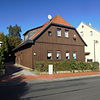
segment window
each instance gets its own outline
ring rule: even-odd
[[[48,36],[51,36],[51,31],[48,31]]]
[[[82,38],[84,35],[83,31],[82,30],[81,33],[80,31]]]
[[[90,36],[93,36],[93,32],[91,30],[90,32]]]
[[[59,28],[57,28],[57,36],[61,37],[61,29]]]
[[[29,37],[27,33],[24,37],[25,42],[27,40],[28,40]]]
[[[77,59],[76,52],[74,52],[73,55],[73,59],[76,60]]]
[[[82,28],[84,28],[84,25],[82,25]]]
[[[61,52],[59,51],[57,51],[57,55],[56,56],[57,60],[60,60],[61,58]]]
[[[52,60],[52,52],[50,51],[48,51],[47,58],[48,60]]]
[[[94,60],[92,59],[87,59],[87,62],[92,62]]]
[[[66,54],[66,59],[70,59],[69,51],[67,51]]]
[[[69,38],[67,37],[69,37],[69,33],[68,30],[65,30],[65,37]]]

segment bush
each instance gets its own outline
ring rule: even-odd
[[[63,61],[61,62],[36,62],[35,65],[35,70],[39,71],[40,72],[48,72],[48,66],[49,64],[53,64],[53,69],[55,73],[58,71],[66,71],[75,72],[76,69],[78,72],[83,71],[83,72],[88,70],[95,71],[99,71],[99,63],[97,62],[80,62],[74,61],[66,62],[68,61]]]
[[[97,62],[92,62],[91,65],[90,69],[93,71],[98,71],[99,69],[99,63]]]
[[[4,62],[5,58],[4,60],[4,54],[2,49],[0,47],[0,70],[4,69]]]

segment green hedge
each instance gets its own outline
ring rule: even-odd
[[[5,65],[4,67],[4,59],[1,55],[0,58],[0,70],[4,69]]]
[[[35,65],[35,70],[41,72],[48,72],[48,66],[49,64],[53,64],[53,66],[54,72],[61,71],[66,71],[75,72],[75,70],[79,71],[83,71],[83,72],[87,70],[95,71],[99,71],[99,63],[97,62],[83,62],[71,61],[69,62],[64,61],[60,62],[36,62]]]

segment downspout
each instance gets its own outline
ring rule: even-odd
[[[32,46],[32,68],[34,71],[33,67],[34,63],[33,65],[33,43]]]

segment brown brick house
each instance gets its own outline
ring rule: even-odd
[[[18,64],[32,68],[36,67],[34,65],[34,63],[37,61],[60,61],[67,60],[65,61],[74,60],[72,59],[79,61],[85,61],[84,45],[85,47],[86,45],[86,44],[82,39],[75,28],[63,19],[60,15],[56,15],[56,16],[47,22],[43,25],[36,28],[31,29],[24,33],[24,39],[25,41],[16,48],[14,50],[16,58],[16,61],[14,61]]]

